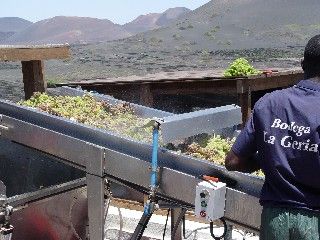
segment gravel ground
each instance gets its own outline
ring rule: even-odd
[[[83,46],[71,46],[71,58],[66,60],[53,60],[45,61],[44,66],[44,75],[47,81],[52,84],[61,82],[76,81],[76,80],[137,75],[143,76],[149,73],[196,70],[219,69],[225,69],[235,59],[241,57],[245,57],[257,68],[287,68],[299,66],[303,51],[299,48],[295,49],[259,49],[218,51],[213,52],[206,49],[200,50],[187,49],[181,50],[163,49],[160,47],[140,45],[142,43],[111,42],[106,43],[94,44]],[[23,91],[22,74],[20,62],[0,62],[0,98],[16,101],[24,97]]]
[[[134,230],[143,212],[121,208],[120,209],[123,221],[123,233],[120,239],[129,239],[131,234]],[[119,230],[120,222],[119,211],[117,207],[110,206],[106,224],[106,240],[114,240],[119,239]],[[144,234],[144,239],[163,239],[163,235],[166,218],[165,216],[153,215]],[[186,235],[188,240],[195,239],[201,239],[206,240],[213,239],[210,235],[209,229],[203,229],[195,232],[196,229],[208,227],[208,224],[205,224],[186,220]],[[244,232],[240,230],[235,229],[232,233],[232,240],[257,240],[260,238],[258,236],[254,236],[251,234],[244,234]],[[170,232],[170,219],[169,219],[165,237],[165,239],[171,239]],[[217,228],[213,231],[217,236],[221,235],[223,230],[222,228]]]

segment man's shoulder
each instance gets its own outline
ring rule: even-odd
[[[266,94],[257,101],[254,108],[257,110],[263,108],[267,106],[277,106],[280,104],[284,104],[290,97],[292,93],[293,89],[293,87],[274,91]]]

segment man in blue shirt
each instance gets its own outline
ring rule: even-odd
[[[319,239],[320,234],[320,157],[319,153],[320,147],[320,34],[310,39],[305,49],[302,65],[305,75],[305,80],[300,81],[297,85],[283,90],[275,91],[262,97],[255,105],[251,117],[237,139],[226,159],[225,164],[227,169],[233,171],[252,172],[261,168],[265,174],[265,179],[260,198],[260,202],[263,207],[260,236],[261,240],[312,239]]]

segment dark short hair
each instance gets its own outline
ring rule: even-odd
[[[305,48],[304,55],[304,59],[302,62],[302,67],[304,71],[305,77],[306,78],[311,78],[315,77],[320,76],[320,35],[316,35],[309,40]]]

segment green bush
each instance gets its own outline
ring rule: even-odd
[[[224,77],[242,77],[247,76],[260,74],[261,72],[256,69],[252,66],[251,66],[247,60],[243,58],[239,58],[235,60],[224,73]]]

